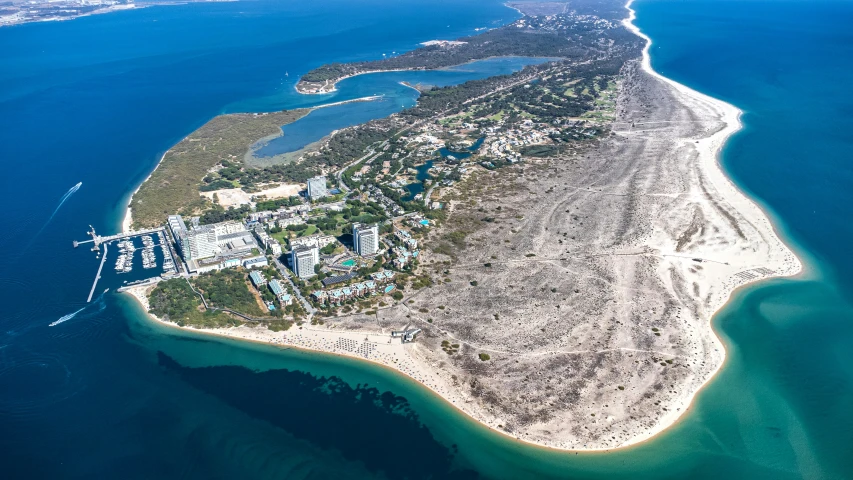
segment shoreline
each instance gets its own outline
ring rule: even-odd
[[[724,128],[697,142],[698,147],[703,154],[702,170],[708,175],[713,186],[719,191],[725,191],[724,198],[729,202],[738,204],[737,212],[747,217],[749,213],[755,214],[760,221],[755,223],[769,227],[769,232],[779,245],[792,256],[795,264],[790,270],[722,286],[722,290],[715,295],[708,312],[708,329],[722,357],[716,367],[703,382],[680,402],[668,407],[678,407],[672,410],[644,434],[616,447],[618,449],[640,444],[653,438],[677,423],[693,405],[695,398],[717,376],[727,359],[725,346],[713,325],[713,319],[729,302],[734,294],[742,288],[764,280],[797,276],[805,271],[803,262],[797,255],[780,237],[768,214],[727,176],[720,161],[723,149],[729,138],[744,127],[740,119],[743,112],[735,106],[700,92],[656,72],[651,66],[650,49],[652,45],[652,39],[633,23],[636,18],[636,11],[631,7],[635,0],[628,0],[625,6],[630,15],[621,22],[627,29],[646,41],[642,56],[642,68],[644,72],[664,82],[682,95],[718,108],[723,114]]]
[[[323,104],[312,107],[310,107],[310,110],[315,110],[330,107],[342,105],[352,103],[369,102],[381,100],[385,95],[370,95],[372,96],[361,97],[353,99]]]
[[[203,329],[191,327],[183,327],[160,318],[148,311],[147,291],[152,284],[126,287],[119,292],[129,294],[143,311],[145,318],[156,325],[177,330],[194,335],[208,336],[218,339],[228,339],[240,342],[247,342],[259,345],[295,349],[312,355],[328,355],[363,362],[389,370],[393,374],[404,377],[429,393],[437,401],[442,401],[479,428],[498,434],[502,438],[528,448],[535,448],[562,453],[577,452],[589,454],[604,453],[630,446],[634,444],[617,447],[563,448],[538,442],[523,439],[519,436],[515,436],[499,429],[460,407],[460,404],[471,403],[470,399],[458,393],[452,395],[438,390],[434,384],[427,384],[415,376],[393,364],[375,360],[347,352],[322,350],[294,343],[284,343],[287,332],[295,333],[295,325],[282,333],[249,326],[231,327],[220,329]],[[378,335],[361,331],[349,331],[333,332],[328,329],[308,330],[308,332],[322,332],[332,335],[338,334],[345,339],[344,333],[357,337]],[[416,362],[414,358],[407,356],[412,363]],[[413,347],[417,344],[407,344]],[[440,381],[444,380],[436,376]]]
[[[304,89],[299,87],[301,80],[294,85],[294,89],[300,94],[305,95],[312,95],[329,94],[337,91],[336,85],[341,81],[358,76],[378,73],[401,72],[424,71],[444,71],[456,68],[476,62],[508,58],[527,58],[542,59],[546,61],[559,61],[565,59],[561,57],[534,56],[502,55],[504,56],[492,56],[469,60],[462,63],[432,69],[419,67],[381,70],[371,70],[350,74],[337,79],[330,86],[327,81],[322,87],[318,87],[318,91],[303,91]]]
[[[316,95],[329,94],[337,91],[336,85],[341,81],[350,78],[362,75],[375,73],[426,70],[422,68],[408,68],[406,69],[373,70],[372,70],[355,73],[344,76],[337,79],[330,86],[327,80],[322,87],[318,87],[316,91],[305,91],[304,87],[300,88],[301,79],[294,85],[294,89],[300,94],[305,95]],[[320,83],[318,82],[310,82],[313,83]]]
[[[121,226],[121,233],[129,233],[132,229],[132,212],[131,205],[133,197],[139,190],[143,184],[147,182],[158,168],[159,168],[170,149],[163,153],[154,168],[144,180],[140,183],[127,199],[127,203],[125,215],[123,218]]]
[[[164,159],[166,154],[187,137],[185,137],[173,145],[162,154],[155,167],[143,181],[139,183],[131,195],[127,199],[127,204],[121,226],[121,233],[126,233],[132,230],[132,212],[131,205],[133,197],[140,189],[151,177],[161,165]],[[363,97],[310,107],[309,110],[313,110],[345,104],[360,102],[368,102],[381,100],[383,96],[379,95],[373,95],[371,96]],[[269,139],[281,137],[280,133]],[[251,146],[249,146],[249,152],[251,152]]]
[[[406,352],[406,358],[413,367],[408,370],[392,362],[386,363],[343,351],[328,351],[311,344],[338,338],[383,336],[369,332],[305,328],[297,330],[295,326],[285,332],[273,332],[263,329],[247,327],[236,327],[215,330],[180,327],[148,313],[147,299],[142,293],[146,287],[131,287],[125,291],[135,298],[151,318],[159,324],[191,332],[273,345],[286,346],[314,353],[338,355],[368,362],[388,368],[417,382],[470,419],[508,439],[531,446],[564,452],[607,452],[637,445],[649,440],[677,423],[692,406],[697,394],[716,377],[727,359],[725,346],[713,326],[713,317],[727,304],[738,289],[770,278],[798,275],[804,271],[803,262],[781,239],[776,228],[759,205],[736,186],[723,170],[720,161],[722,149],[730,137],[743,127],[740,119],[741,111],[737,107],[704,94],[663,76],[652,69],[649,51],[653,41],[632,23],[637,16],[631,6],[634,0],[629,0],[625,7],[630,15],[622,22],[628,30],[646,41],[642,56],[642,70],[651,76],[664,82],[685,98],[710,107],[720,114],[720,118],[725,127],[696,142],[701,158],[699,162],[703,173],[722,198],[746,218],[755,221],[753,225],[762,233],[769,231],[766,240],[794,257],[790,268],[763,277],[712,285],[717,288],[706,310],[709,321],[706,332],[722,355],[715,369],[699,385],[668,406],[670,413],[660,418],[653,427],[614,447],[566,448],[524,439],[495,428],[483,413],[461,407],[472,403],[465,396],[447,387],[442,378],[422,366],[406,349],[418,349],[417,344],[400,345],[396,353]],[[338,79],[329,91],[304,93],[309,94],[332,93],[337,81],[359,75],[395,71],[406,71],[419,69],[399,69],[361,72]],[[129,207],[131,195],[123,224],[126,230],[132,223],[132,215]],[[296,332],[306,333],[292,343],[282,343]],[[146,181],[162,162],[164,154]],[[309,333],[313,334],[314,339],[308,339]],[[424,382],[428,377],[433,383]]]

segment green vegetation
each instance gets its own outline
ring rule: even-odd
[[[161,225],[168,214],[180,211],[186,212],[199,211],[205,203],[199,194],[203,179],[210,170],[222,162],[234,161],[242,158],[252,144],[263,137],[279,133],[282,125],[293,122],[309,112],[305,109],[272,113],[264,115],[238,114],[221,115],[214,118],[166,152],[160,164],[134,195],[131,204],[135,227],[150,227]]]
[[[281,331],[285,331],[292,327],[294,322],[287,320],[273,320],[268,323],[267,326],[268,329],[275,332]]]
[[[205,328],[213,328],[240,325],[240,321],[223,312],[205,311],[201,301],[184,278],[173,278],[159,283],[149,295],[150,312],[155,315],[166,320],[174,322],[181,326],[191,326]]]
[[[558,146],[552,145],[528,145],[530,146],[525,146],[520,149],[520,153],[524,156],[541,157],[546,157],[553,156],[559,154],[561,150]]]
[[[490,360],[491,356],[485,353],[479,353],[478,356],[481,361],[486,361]]]
[[[459,344],[451,344],[449,341],[445,340],[441,343],[442,350],[443,350],[449,355],[453,355],[451,354],[457,353],[460,346]]]
[[[198,276],[193,281],[197,289],[201,291],[211,307],[228,308],[250,316],[260,316],[266,314],[260,308],[254,296],[249,290],[246,280],[246,274],[242,270],[234,269],[226,269],[206,273]]]
[[[525,17],[518,21],[474,36],[459,38],[464,43],[451,46],[432,45],[422,47],[398,56],[375,61],[347,63],[334,63],[325,65],[306,73],[299,82],[320,83],[337,80],[345,76],[373,70],[416,69],[433,69],[463,64],[474,60],[505,56],[513,56],[574,58],[593,57],[600,52],[601,45],[611,43],[616,45],[615,49],[630,49],[634,55],[639,52],[640,41],[624,28],[601,28],[597,18],[581,18],[564,15],[549,17]],[[612,15],[609,11],[601,11],[605,15]],[[525,28],[518,28],[522,23]]]
[[[251,210],[248,205],[243,205],[239,207],[229,207],[227,210],[217,204],[200,214],[200,222],[203,224],[217,223],[231,220],[236,221],[242,220]]]
[[[256,203],[256,208],[258,211],[275,210],[282,207],[297,206],[303,203],[300,197],[296,196],[290,196],[292,197],[269,200],[261,200]]]

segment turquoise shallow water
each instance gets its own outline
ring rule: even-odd
[[[335,357],[199,337],[148,323],[130,299],[108,294],[59,327],[45,325],[82,307],[97,265],[89,252],[70,249],[69,240],[82,237],[88,222],[105,231],[119,223],[127,196],[169,146],[218,112],[276,110],[297,74],[326,61],[379,57],[436,37],[461,35],[515,17],[513,11],[489,2],[300,3],[252,2],[154,8],[52,24],[0,30],[0,153],[6,170],[0,180],[6,228],[0,235],[6,258],[0,277],[5,310],[0,327],[0,464],[8,478],[766,478],[853,478],[853,341],[851,228],[853,185],[851,126],[853,100],[846,88],[853,76],[852,6],[849,2],[639,0],[637,24],[654,39],[653,65],[666,75],[743,108],[745,128],[725,149],[723,163],[736,182],[766,205],[809,260],[809,279],[770,281],[741,290],[713,321],[729,352],[723,371],[700,393],[684,420],[651,441],[617,452],[576,454],[538,449],[495,435],[410,381],[378,367]],[[38,238],[33,238],[68,188],[83,181]]]

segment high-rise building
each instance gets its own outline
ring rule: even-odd
[[[326,176],[316,176],[308,179],[307,184],[307,190],[308,196],[310,200],[316,200],[323,197],[327,196],[328,192],[326,186]]]
[[[215,229],[203,226],[184,233],[180,240],[182,253],[187,261],[212,257],[218,254],[221,250],[217,241],[217,237]]]
[[[208,225],[198,225],[196,220],[192,229],[188,229],[180,215],[173,215],[168,217],[169,226],[177,242],[186,261],[197,260],[213,257],[222,252],[224,248],[231,248],[228,244],[247,230],[241,222],[231,221]]]
[[[183,219],[181,215],[169,215],[167,218],[170,229],[172,233],[173,238],[175,242],[179,242],[181,238],[187,230],[187,228]]]
[[[290,257],[292,269],[297,276],[301,278],[308,278],[315,275],[314,267],[319,263],[319,250],[317,247],[297,246],[292,249]]]
[[[378,225],[369,226],[356,223],[353,226],[353,233],[352,231],[354,249],[357,254],[363,256],[368,256],[375,255],[379,249],[379,236]]]

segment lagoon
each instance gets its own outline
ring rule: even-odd
[[[428,71],[383,72],[360,75],[342,80],[337,85],[337,91],[331,94],[310,96],[322,98],[323,104],[376,96],[381,98],[371,101],[355,102],[316,109],[303,118],[282,127],[282,136],[272,140],[254,151],[254,156],[263,158],[297,151],[321,139],[335,130],[385,117],[415,105],[419,92],[414,88],[404,85],[403,81],[411,85],[426,85],[437,87],[456,85],[468,81],[500,75],[507,75],[520,70],[525,66],[538,64],[551,60],[547,58],[504,57],[471,62],[460,66]],[[295,92],[280,101],[284,104],[299,105],[304,104],[306,96]]]

